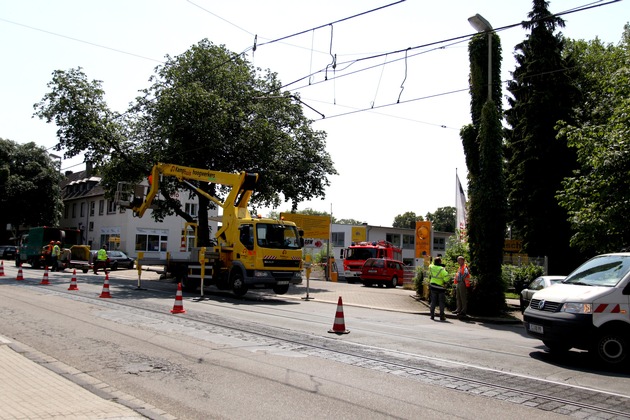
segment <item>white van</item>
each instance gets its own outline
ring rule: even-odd
[[[616,366],[628,362],[630,347],[630,253],[616,253],[597,256],[583,264],[574,271],[562,282],[536,292],[524,313],[524,323],[527,333],[531,336],[541,339],[550,350],[556,352],[567,351],[572,348],[587,350],[595,355],[607,365]]]

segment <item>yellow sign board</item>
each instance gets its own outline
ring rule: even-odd
[[[351,241],[354,242],[363,242],[367,240],[367,228],[364,226],[353,226],[352,229],[352,237]]]
[[[431,221],[417,221],[415,231],[415,258],[417,259],[430,256],[431,254]]]
[[[331,220],[330,216],[324,216],[308,215],[293,213],[281,213],[280,216],[285,220],[294,222],[298,227],[304,231],[304,238],[330,239],[330,228]]]
[[[504,251],[507,252],[520,252],[522,249],[522,240],[518,240],[506,239],[504,242]]]

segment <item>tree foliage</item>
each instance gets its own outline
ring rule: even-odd
[[[567,139],[569,145],[575,149],[580,167],[574,174],[563,181],[563,190],[557,195],[561,206],[568,211],[574,232],[570,243],[587,253],[600,253],[617,251],[630,245],[630,217],[628,211],[630,200],[630,144],[630,26],[626,25],[622,39],[618,46],[604,45],[598,40],[589,42],[577,41],[569,43],[568,48],[582,72],[579,78],[584,99],[577,110],[578,121],[573,124],[562,122],[559,137]]]
[[[243,58],[207,40],[202,40],[180,56],[167,58],[166,63],[158,67],[151,83],[123,117],[108,110],[99,81],[88,82],[81,69],[55,72],[50,86],[52,90],[36,107],[36,115],[58,125],[59,146],[67,149],[66,155],[86,150],[86,159],[94,159],[96,169],[102,174],[105,187],[111,194],[119,181],[138,181],[147,175],[153,163],[163,162],[227,172],[247,171],[260,173],[260,179],[251,201],[252,206],[278,206],[282,200],[291,201],[294,210],[301,201],[324,196],[325,189],[329,184],[328,176],[337,173],[325,148],[325,132],[313,130],[300,105],[289,92],[283,92],[276,74],[267,70],[261,75]],[[160,186],[162,200],[155,201],[158,206],[153,213],[157,220],[174,212],[184,218],[190,218],[182,211],[180,202],[169,198],[183,186],[175,180],[165,178]],[[199,194],[199,242],[205,245],[209,240],[207,217],[212,203]],[[198,187],[212,194],[223,195],[225,188],[212,184],[199,183]]]
[[[444,232],[455,232],[456,220],[456,208],[451,206],[437,208],[436,212],[426,214],[425,218],[432,223],[433,230]]]
[[[560,207],[555,196],[561,188],[562,179],[570,174],[576,166],[575,151],[568,148],[565,140],[556,136],[555,126],[559,120],[571,121],[572,107],[578,100],[578,92],[572,82],[572,70],[575,64],[563,57],[564,39],[561,34],[554,35],[555,27],[564,27],[564,20],[549,13],[547,0],[534,0],[533,9],[528,15],[530,21],[523,23],[524,28],[531,31],[526,40],[515,47],[517,66],[513,73],[513,80],[509,81],[507,87],[512,96],[508,98],[509,108],[506,112],[506,120],[510,127],[506,134],[510,221],[513,235],[524,240],[524,249],[532,256],[548,256],[550,272],[567,273],[574,264],[575,257],[569,247],[570,229],[566,210]]]
[[[40,226],[44,225],[57,226],[61,217],[62,205],[59,186],[61,179],[59,169],[44,148],[38,146],[34,143],[20,144],[10,140],[0,139],[0,223],[4,235],[7,224],[11,224],[13,228],[13,235],[17,233],[16,229],[21,226]]]
[[[414,211],[409,211],[402,214],[396,216],[393,222],[392,227],[399,228],[411,229],[415,229],[416,221],[424,221],[423,217],[419,215],[417,216]]]

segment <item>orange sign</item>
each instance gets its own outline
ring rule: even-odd
[[[431,255],[431,221],[417,221],[415,231],[415,259],[424,258],[422,257]]]

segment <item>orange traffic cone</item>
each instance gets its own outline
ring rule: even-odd
[[[181,282],[178,284],[175,301],[173,308],[171,311],[172,314],[186,313],[185,309],[183,307],[182,293],[182,289]]]
[[[338,303],[334,323],[332,329],[327,332],[331,333],[342,334],[346,334],[350,332],[349,330],[346,330],[345,325],[343,310],[343,305],[341,296],[339,296]]]
[[[3,261],[0,261],[0,276],[5,276],[4,271],[4,266]]]
[[[102,298],[110,298],[112,297],[109,290],[109,280],[107,272],[106,273],[106,274],[102,290],[102,292],[99,297]]]
[[[18,281],[23,281],[25,280],[23,276],[22,266],[20,263],[18,273],[16,279]]]
[[[40,283],[40,285],[50,285],[48,275],[48,268],[46,265],[45,270],[45,271],[42,279]]]
[[[77,269],[73,270],[73,276],[72,276],[70,285],[68,289],[69,290],[79,290],[77,285],[76,274],[76,270]]]

